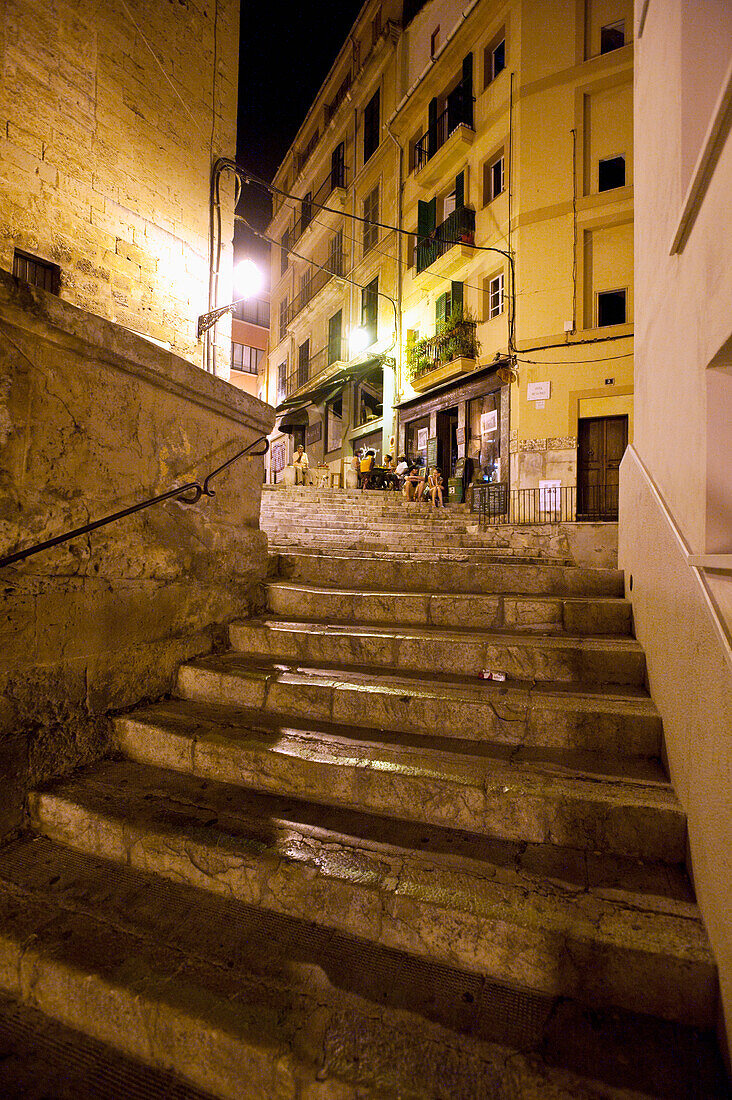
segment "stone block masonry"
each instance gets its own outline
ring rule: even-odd
[[[137,0],[112,5],[85,0],[8,0],[0,8],[0,267],[11,271],[15,247],[61,266],[60,297],[79,307],[170,345],[178,354],[200,365],[201,348],[196,338],[196,318],[208,305],[209,178],[212,162],[219,156],[235,156],[239,4],[230,0],[204,6],[189,0],[144,4]],[[230,268],[233,228],[233,189],[230,181],[222,181],[223,272]],[[223,326],[219,359],[229,363]],[[228,300],[228,280],[222,279],[219,300]]]
[[[0,779],[4,792],[0,814],[0,837],[20,825],[27,781],[63,773],[107,751],[108,711],[167,692],[180,660],[213,649],[223,624],[247,611],[265,573],[266,538],[258,529],[262,461],[243,459],[220,477],[216,496],[190,508],[172,501],[3,569],[0,642]],[[138,337],[0,272],[0,556],[37,543],[188,481],[199,480],[242,446],[272,429],[272,414],[266,405]]]

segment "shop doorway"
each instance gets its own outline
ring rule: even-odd
[[[577,513],[577,519],[618,520],[619,466],[628,442],[628,415],[605,417],[580,418],[578,428]]]
[[[453,477],[458,455],[457,433],[458,429],[458,409],[455,407],[437,412],[436,432],[437,436],[437,465],[444,480]]]

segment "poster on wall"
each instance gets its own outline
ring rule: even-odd
[[[420,428],[417,433],[417,448],[420,454],[424,454],[428,444],[429,432],[429,428]]]
[[[495,409],[481,414],[481,420],[480,424],[481,428],[481,435],[490,434],[498,430],[498,411]]]
[[[274,473],[280,472],[285,467],[286,447],[284,442],[277,442],[272,445],[271,452],[272,456],[271,460]]]

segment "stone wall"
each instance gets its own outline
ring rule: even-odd
[[[0,730],[0,836],[19,826],[27,784],[63,773],[108,751],[108,712],[168,692],[178,662],[217,645],[222,624],[248,612],[265,571],[266,540],[258,525],[263,459],[241,459],[216,481],[216,496],[191,506],[169,501],[0,571],[3,601],[0,622]],[[43,540],[188,481],[200,479],[244,445],[272,428],[273,411],[256,399],[119,327],[0,273],[0,556]]]
[[[60,296],[78,306],[169,344],[176,353],[200,363],[201,348],[196,339],[195,319],[208,306],[209,180],[214,158],[235,155],[239,4],[234,0],[215,0],[205,6],[193,0],[125,0],[111,5],[93,0],[4,0],[0,5],[0,267],[11,271],[14,247],[60,265]],[[226,178],[221,192],[225,244],[221,271],[230,271],[233,228],[232,181]],[[218,301],[230,301],[230,279],[222,279]],[[220,336],[229,364],[224,325]]]

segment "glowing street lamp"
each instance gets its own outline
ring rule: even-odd
[[[256,264],[250,259],[245,259],[238,264],[234,270],[234,285],[239,297],[227,305],[215,309],[198,317],[197,336],[199,340],[203,334],[215,325],[218,320],[233,309],[239,302],[247,300],[259,293],[263,285],[263,276]]]
[[[349,338],[349,350],[352,358],[364,352],[371,342],[370,335],[365,328],[360,326],[352,329]]]

